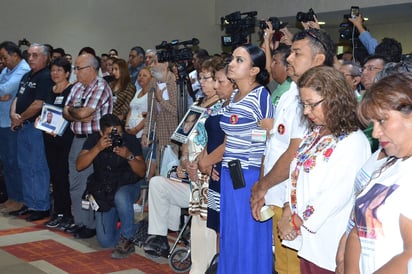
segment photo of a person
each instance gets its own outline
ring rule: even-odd
[[[52,112],[49,111],[47,114],[46,118],[46,122],[47,124],[51,124],[52,122],[53,116]]]
[[[186,117],[184,121],[180,127],[178,131],[178,133],[182,134],[186,136],[190,133],[197,121],[200,115],[200,113],[196,112],[190,112]]]
[[[361,227],[364,229],[360,230],[358,228],[359,235],[367,238],[376,239],[379,235],[383,235],[382,226],[381,222],[378,217],[378,211],[380,207],[384,204],[386,200],[399,186],[395,184],[390,186],[386,186],[381,184],[376,184],[363,196],[358,198],[355,205],[355,220],[359,228]]]

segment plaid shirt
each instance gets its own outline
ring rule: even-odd
[[[100,130],[99,121],[102,116],[108,113],[112,113],[113,106],[112,99],[112,92],[109,86],[106,81],[102,78],[96,77],[89,86],[84,86],[82,83],[78,82],[73,86],[69,95],[66,101],[66,106],[73,107],[89,107],[95,109],[92,121],[88,122],[75,121],[71,122],[70,127],[74,134],[90,134],[94,132],[98,132]]]

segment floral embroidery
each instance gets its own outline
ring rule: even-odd
[[[308,220],[308,219],[314,212],[315,211],[313,206],[309,205],[307,205],[306,209],[303,213],[303,218],[305,221]]]
[[[296,161],[296,165],[293,170],[291,174],[291,191],[290,195],[291,199],[291,205],[292,211],[297,212],[297,205],[296,188],[300,170],[301,170],[305,173],[308,173],[316,167],[317,161],[317,157],[321,157],[321,162],[327,162],[331,156],[338,142],[348,136],[348,134],[344,133],[338,137],[332,136],[333,135],[321,136],[320,133],[321,127],[316,127],[314,130],[304,137],[303,141],[298,150],[295,156]],[[303,213],[303,217],[305,220],[311,216],[314,211],[314,207],[308,205]]]

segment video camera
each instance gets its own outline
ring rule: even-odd
[[[342,40],[350,40],[357,39],[359,36],[359,32],[356,27],[354,27],[353,23],[348,20],[349,18],[353,18],[354,20],[358,15],[359,17],[359,7],[355,6],[352,6],[349,14],[344,14],[344,20],[339,26],[339,35]]]
[[[159,62],[173,62],[190,61],[193,57],[192,46],[195,46],[199,44],[199,40],[197,38],[193,38],[190,40],[180,42],[179,40],[172,40],[169,44],[167,41],[163,41],[155,47],[157,51],[157,57]]]
[[[234,12],[221,18],[221,25],[226,31],[227,35],[221,38],[223,46],[231,46],[234,48],[240,45],[247,43],[248,39],[247,39],[249,35],[253,32],[256,24],[256,20],[257,12],[255,11],[242,13],[238,11],[239,12]]]
[[[288,22],[284,22],[279,19],[280,18],[275,17],[271,17],[266,21],[270,21],[272,25],[272,29],[277,31],[286,26],[287,26]],[[261,20],[260,22],[259,20],[259,27],[262,31],[263,30],[269,27],[268,26],[265,20]]]
[[[296,16],[296,20],[300,22],[305,22],[315,21],[316,15],[312,8],[311,7],[307,13],[303,12],[298,12]]]

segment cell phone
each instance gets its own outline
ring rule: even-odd
[[[232,180],[233,188],[236,189],[244,188],[246,185],[240,160],[236,159],[237,160],[233,160],[228,163],[230,176]]]
[[[353,17],[353,19],[359,16],[359,7],[357,6],[352,6],[350,10],[350,15],[352,19]]]

